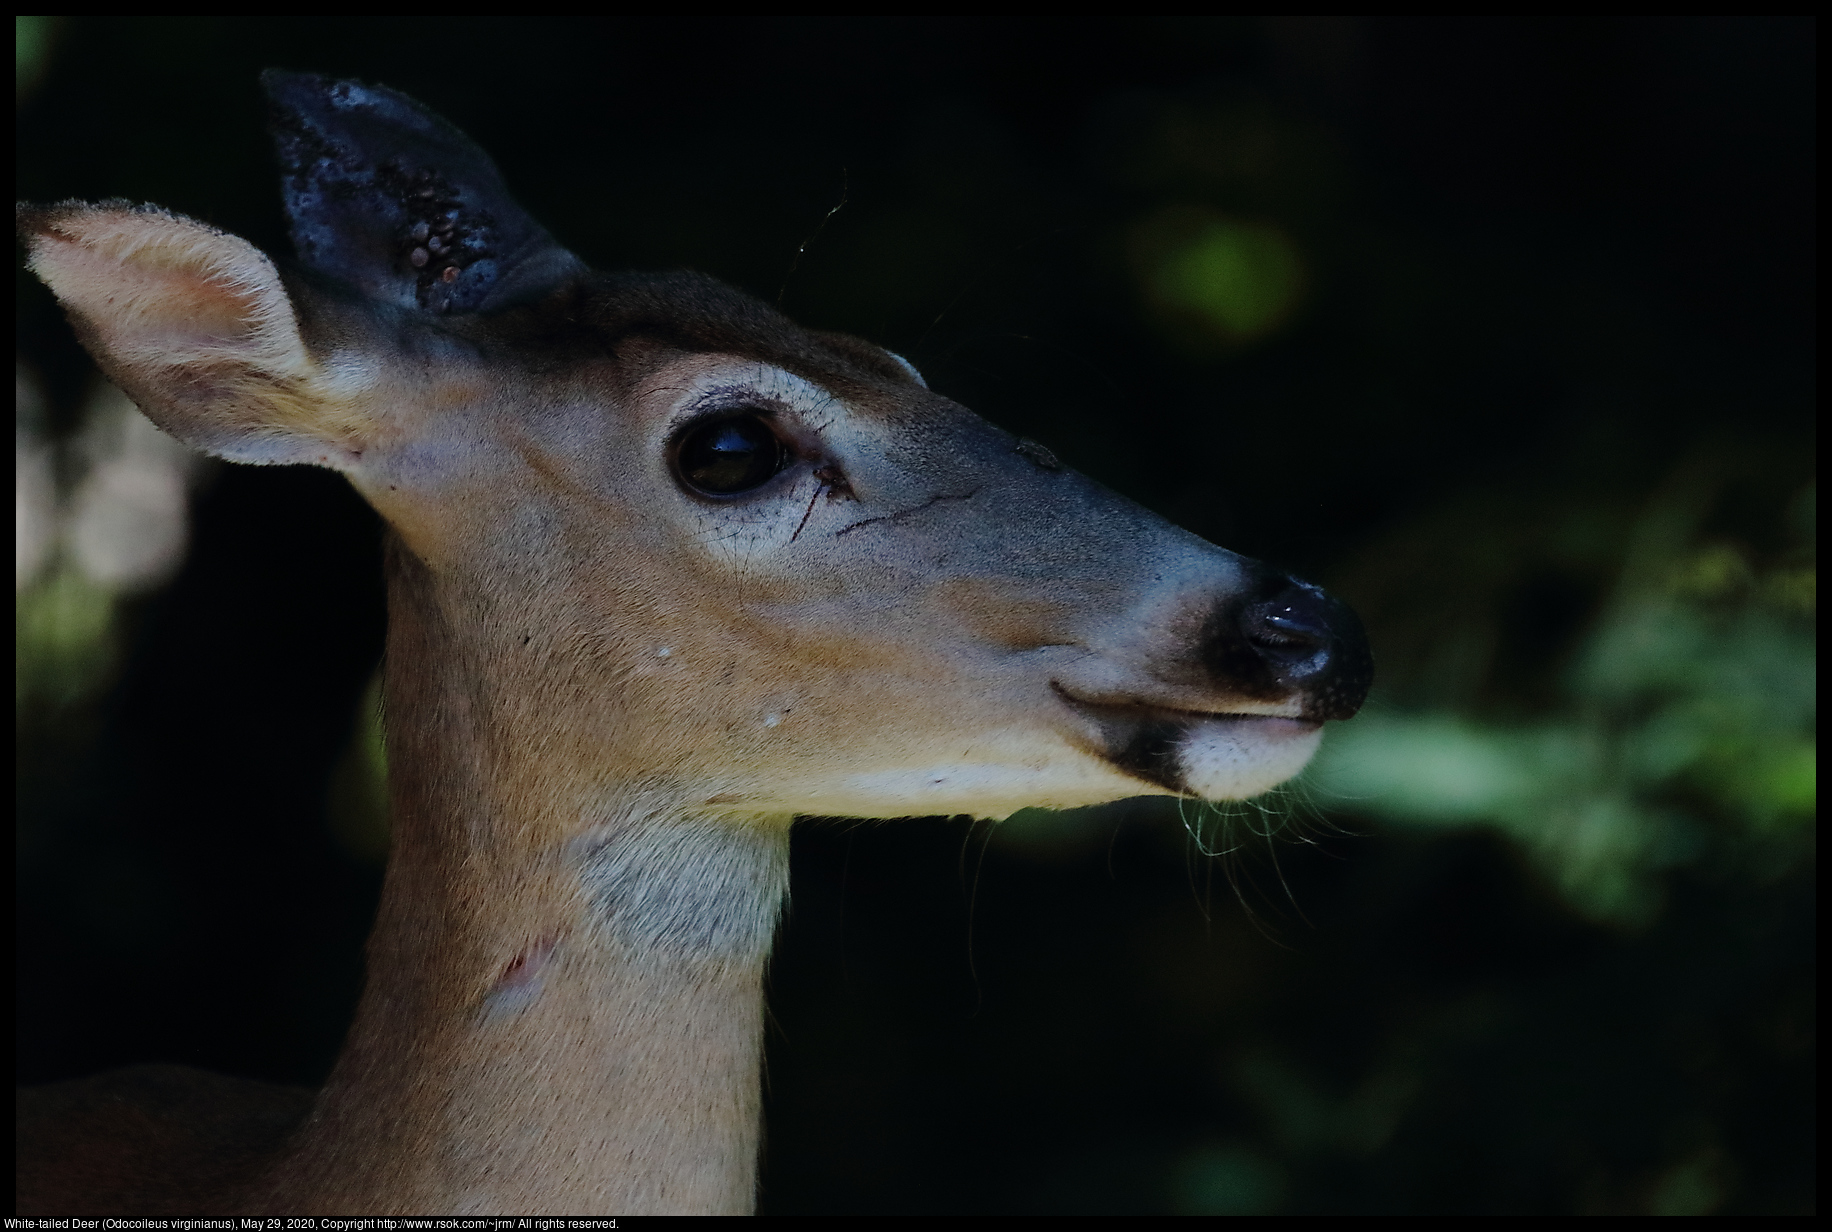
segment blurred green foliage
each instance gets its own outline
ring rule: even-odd
[[[1192,317],[1204,333],[1224,343],[1246,343],[1268,336],[1280,327],[1297,305],[1303,282],[1302,262],[1291,240],[1278,227],[1246,223],[1215,216],[1204,210],[1174,209],[1148,219],[1133,236],[1145,294],[1152,304],[1172,317]]]
[[[1780,561],[1760,574],[1735,542],[1687,542],[1707,501],[1705,478],[1687,472],[1659,494],[1632,529],[1621,575],[1603,611],[1570,652],[1553,709],[1534,721],[1494,722],[1463,711],[1379,707],[1331,735],[1309,775],[1324,799],[1357,813],[1420,827],[1493,826],[1527,853],[1575,907],[1598,921],[1644,927],[1660,912],[1662,872],[1703,861],[1768,879],[1812,860],[1816,794],[1816,658],[1813,487],[1799,492],[1780,531]]]
[[[22,98],[38,83],[49,62],[51,47],[57,31],[57,18],[44,16],[16,16],[16,98]]]
[[[385,733],[381,670],[376,670],[358,703],[349,741],[332,770],[326,804],[330,829],[341,847],[355,860],[378,867],[384,864],[389,850],[390,830]]]
[[[118,666],[118,637],[115,619],[117,597],[113,591],[94,582],[62,560],[16,595],[16,710],[24,711],[38,703],[57,711],[84,700],[109,681]]]
[[[1284,1198],[1288,1181],[1279,1165],[1248,1146],[1233,1145],[1204,1147],[1191,1152],[1177,1163],[1172,1184],[1175,1213],[1187,1215],[1260,1215],[1276,1213]]]

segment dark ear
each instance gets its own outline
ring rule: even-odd
[[[435,313],[490,312],[543,297],[585,268],[514,202],[488,154],[442,118],[395,90],[270,69],[262,78],[272,104],[272,130],[282,165],[285,205],[298,258],[305,267],[355,288],[372,299]]]

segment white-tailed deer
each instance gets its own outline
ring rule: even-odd
[[[764,305],[701,275],[608,275],[590,272],[511,201],[487,155],[438,117],[388,89],[277,73],[268,76],[297,265],[284,273],[245,240],[147,206],[71,203],[19,211],[32,269],[52,288],[103,370],[174,437],[234,462],[325,465],[344,473],[388,523],[385,691],[394,841],[359,1011],[327,1084],[316,1096],[172,1068],[135,1069],[21,1093],[19,1210],[41,1214],[747,1212],[752,1206],[759,1133],[764,971],[787,882],[788,826],[797,815],[1002,817],[1023,806],[1076,806],[1153,792],[1231,800],[1266,791],[1305,765],[1327,720],[1352,716],[1368,690],[1371,662],[1354,615],[1321,592],[1184,533],[929,390],[906,361],[857,339],[801,329]]]

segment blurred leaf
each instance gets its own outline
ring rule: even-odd
[[[1364,1155],[1377,1151],[1387,1143],[1418,1091],[1418,1076],[1407,1066],[1390,1066],[1375,1071],[1350,1096],[1334,1097],[1320,1089],[1307,1073],[1262,1051],[1245,1056],[1233,1066],[1233,1082],[1265,1111],[1278,1138],[1287,1150],[1300,1153],[1327,1151]]]
[[[1668,1169],[1657,1179],[1649,1196],[1645,1213],[1666,1216],[1696,1216],[1712,1214],[1723,1204],[1730,1188],[1724,1175],[1726,1168],[1720,1152],[1707,1150]]]
[[[1801,618],[1801,569],[1789,568],[1781,586],[1759,577],[1742,550],[1725,543],[1685,548],[1679,530],[1696,524],[1695,510],[1676,508],[1675,494],[1696,506],[1695,489],[1671,484],[1635,528],[1617,599],[1577,648],[1566,676],[1560,711],[1544,721],[1504,724],[1447,710],[1371,713],[1331,734],[1317,762],[1315,781],[1349,808],[1404,825],[1445,827],[1483,825],[1504,831],[1535,859],[1571,904],[1592,918],[1624,924],[1647,924],[1662,902],[1658,873],[1714,852],[1766,848],[1764,864],[1798,860],[1816,807],[1816,654],[1814,629]],[[1666,555],[1662,568],[1646,554]]]
[[[382,697],[383,673],[378,667],[358,704],[349,742],[333,770],[326,803],[330,827],[341,848],[361,862],[380,866],[386,862],[391,839]]]
[[[108,679],[116,661],[117,648],[114,626],[115,596],[112,591],[89,580],[79,570],[66,564],[52,570],[16,595],[16,707],[36,698],[58,708],[87,696]]]
[[[42,79],[48,66],[60,18],[45,16],[16,16],[16,102],[24,98]]]
[[[1211,1146],[1192,1152],[1177,1163],[1173,1179],[1173,1200],[1177,1213],[1196,1215],[1238,1215],[1271,1214],[1279,1208],[1288,1182],[1280,1164],[1249,1148],[1234,1146]]]
[[[1202,313],[1221,335],[1248,341],[1270,332],[1288,314],[1300,291],[1302,268],[1295,249],[1282,232],[1270,227],[1216,221],[1158,266],[1151,289],[1168,304]]]
[[[1241,222],[1197,207],[1173,206],[1148,218],[1135,229],[1130,243],[1145,297],[1176,330],[1195,331],[1222,345],[1241,345],[1269,336],[1287,321],[1301,298],[1305,279],[1303,263],[1294,243],[1280,228],[1269,224]]]

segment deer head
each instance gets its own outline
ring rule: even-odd
[[[299,75],[268,75],[297,263],[284,271],[242,239],[147,206],[74,203],[19,211],[32,269],[54,290],[101,367],[168,433],[233,462],[324,465],[344,473],[390,527],[387,716],[395,841],[358,1022],[307,1127],[255,1190],[272,1211],[310,1200],[318,1210],[744,1209],[755,1162],[762,964],[786,879],[785,823],[794,816],[1004,815],[1026,805],[1075,806],[1149,793],[1229,799],[1260,794],[1301,770],[1328,720],[1351,717],[1369,688],[1371,661],[1355,616],[1320,590],[1182,532],[932,390],[905,360],[866,341],[800,328],[769,307],[699,274],[595,274],[516,206],[487,156],[440,118],[393,91]]]
[[[800,328],[762,304],[698,274],[593,274],[513,203],[488,156],[441,119],[392,90],[270,73],[297,267],[285,273],[245,241],[159,210],[111,203],[22,211],[32,267],[55,290],[108,374],[173,436],[232,461],[326,465],[347,474],[454,603],[514,739],[540,745],[549,788],[644,780],[709,810],[746,815],[1003,815],[1025,805],[1075,806],[1145,792],[1245,798],[1293,776],[1316,748],[1322,722],[1352,716],[1370,684],[1370,659],[1354,615],[1319,590],[1199,540],[1102,488],[927,387],[908,362],[867,342]]]

